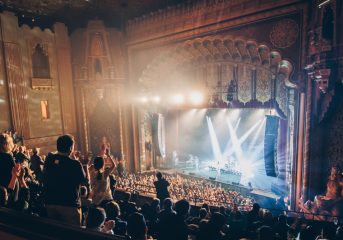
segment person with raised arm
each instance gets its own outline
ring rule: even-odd
[[[90,194],[90,197],[95,205],[99,205],[103,207],[105,207],[106,203],[107,203],[113,200],[112,193],[110,186],[110,176],[115,168],[116,166],[114,160],[111,156],[107,155],[107,159],[109,160],[110,164],[108,168],[105,168],[105,161],[103,157],[99,156],[94,159],[93,164],[90,168],[90,182],[92,190]]]

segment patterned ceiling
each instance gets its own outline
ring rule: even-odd
[[[12,11],[16,12],[19,18],[19,24],[27,24],[31,26],[39,26],[43,28],[50,27],[56,21],[60,21],[66,23],[71,30],[80,27],[85,27],[88,20],[96,18],[103,20],[107,26],[112,26],[122,28],[125,24],[127,20],[173,5],[185,2],[188,0],[5,0],[0,2],[0,9]]]

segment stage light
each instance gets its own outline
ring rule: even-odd
[[[160,102],[160,97],[158,96],[154,96],[152,99],[153,102],[158,103]]]
[[[139,101],[142,103],[147,103],[148,102],[148,98],[146,97],[140,97]]]
[[[185,100],[183,95],[181,94],[178,94],[174,95],[172,99],[174,101],[172,102],[176,104],[180,104],[184,103],[184,99]]]
[[[201,104],[203,101],[203,95],[199,92],[193,91],[195,92],[191,92],[190,95],[190,100],[192,104]]]

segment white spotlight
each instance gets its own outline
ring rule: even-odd
[[[203,101],[203,95],[199,92],[191,92],[190,95],[190,101],[194,104],[201,104]]]
[[[181,104],[184,103],[184,96],[180,94],[176,94],[178,95],[174,95],[172,101],[173,99],[173,103],[177,104]]]
[[[143,103],[144,103],[148,102],[148,98],[146,97],[142,97],[138,100]]]
[[[160,97],[159,96],[155,96],[152,98],[153,102],[158,103],[160,102]]]

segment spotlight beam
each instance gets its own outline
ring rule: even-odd
[[[210,135],[211,144],[216,163],[215,163],[217,166],[217,170],[219,169],[223,162],[222,156],[219,143],[216,135],[214,129],[212,122],[210,117],[206,116],[206,118]]]
[[[253,132],[255,129],[256,128],[261,124],[262,120],[260,120],[255,124],[242,136],[238,139],[238,142],[240,145],[245,142],[248,138]],[[228,146],[231,144],[232,140],[232,135],[230,132],[230,140],[227,144],[225,150],[226,148],[224,155],[228,155],[229,156],[233,153],[234,153],[235,146],[233,145],[232,147]],[[237,139],[236,130],[237,129],[233,129],[234,132]],[[230,124],[229,129],[230,131],[230,125],[232,129],[232,127],[231,122]],[[231,121],[227,120],[228,124],[229,124],[229,122]],[[238,126],[238,124],[235,125]]]
[[[248,148],[247,152],[250,152],[255,144],[257,140],[262,129],[266,122],[266,118],[264,118],[262,122],[258,128]]]
[[[230,136],[232,140],[234,151],[237,160],[242,161],[243,159],[243,153],[241,148],[241,144],[231,123],[228,117],[226,122],[227,122],[229,129]]]

